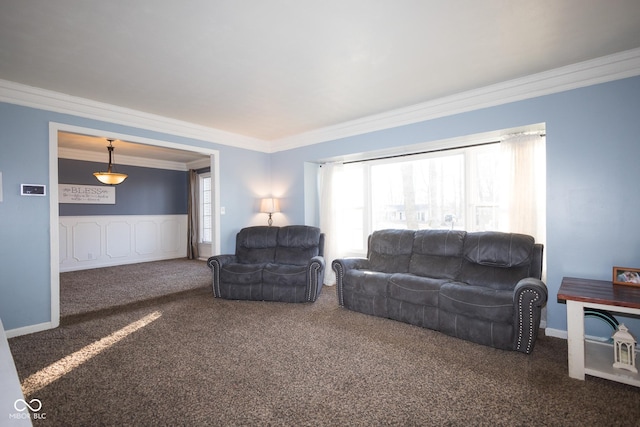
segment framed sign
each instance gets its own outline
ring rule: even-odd
[[[59,203],[92,204],[115,204],[115,187],[67,184],[59,184]]]

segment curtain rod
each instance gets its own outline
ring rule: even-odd
[[[342,162],[342,164],[351,164],[364,162],[371,161],[383,160],[426,154],[469,148],[484,146],[488,145],[499,144],[502,140],[495,140],[497,141],[492,141],[481,143],[472,144],[460,146],[450,147],[438,149],[428,150],[417,152],[406,153],[394,155],[385,156],[356,160]],[[543,137],[547,135],[543,133],[540,133],[539,136]]]
[[[396,158],[406,157],[425,154],[441,152],[483,146],[487,145],[491,145],[500,143],[500,141],[489,141],[491,142],[480,143],[461,146],[452,147],[437,149],[415,152],[393,155],[377,157],[343,162],[343,164],[351,164],[371,161],[384,160]]]

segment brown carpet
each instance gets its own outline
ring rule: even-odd
[[[62,318],[70,316],[138,302],[193,289],[211,286],[211,273],[204,261],[180,258],[151,262],[60,273],[60,310]]]
[[[57,329],[10,339],[10,345],[27,398],[41,400],[46,419],[34,421],[34,425],[172,425],[198,426],[211,425],[371,426],[376,425],[516,426],[637,425],[640,418],[640,389],[588,376],[586,381],[571,380],[567,374],[567,342],[542,335],[532,355],[497,350],[452,338],[435,331],[345,310],[337,306],[335,288],[326,287],[315,304],[234,301],[214,299],[209,287],[198,287],[176,294],[76,316]]]

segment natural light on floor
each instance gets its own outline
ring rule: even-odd
[[[95,342],[90,344],[46,367],[25,379],[22,384],[23,393],[28,396],[38,391],[67,374],[87,361],[131,334],[156,320],[161,317],[161,313],[156,311]]]

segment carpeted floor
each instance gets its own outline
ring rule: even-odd
[[[211,273],[205,261],[182,258],[159,261],[133,264],[60,273],[60,309],[62,318],[89,312],[93,312],[129,304],[204,287],[211,286]]]
[[[566,341],[542,336],[531,355],[493,349],[449,337],[437,332],[338,308],[334,287],[326,287],[315,304],[234,301],[215,299],[208,287],[197,287],[180,293],[77,316],[57,329],[10,339],[10,345],[27,398],[41,400],[46,419],[34,421],[34,425],[179,425],[192,426],[217,425],[366,426],[379,425],[516,426],[637,425],[640,418],[640,389],[591,377],[582,382],[568,378]]]

